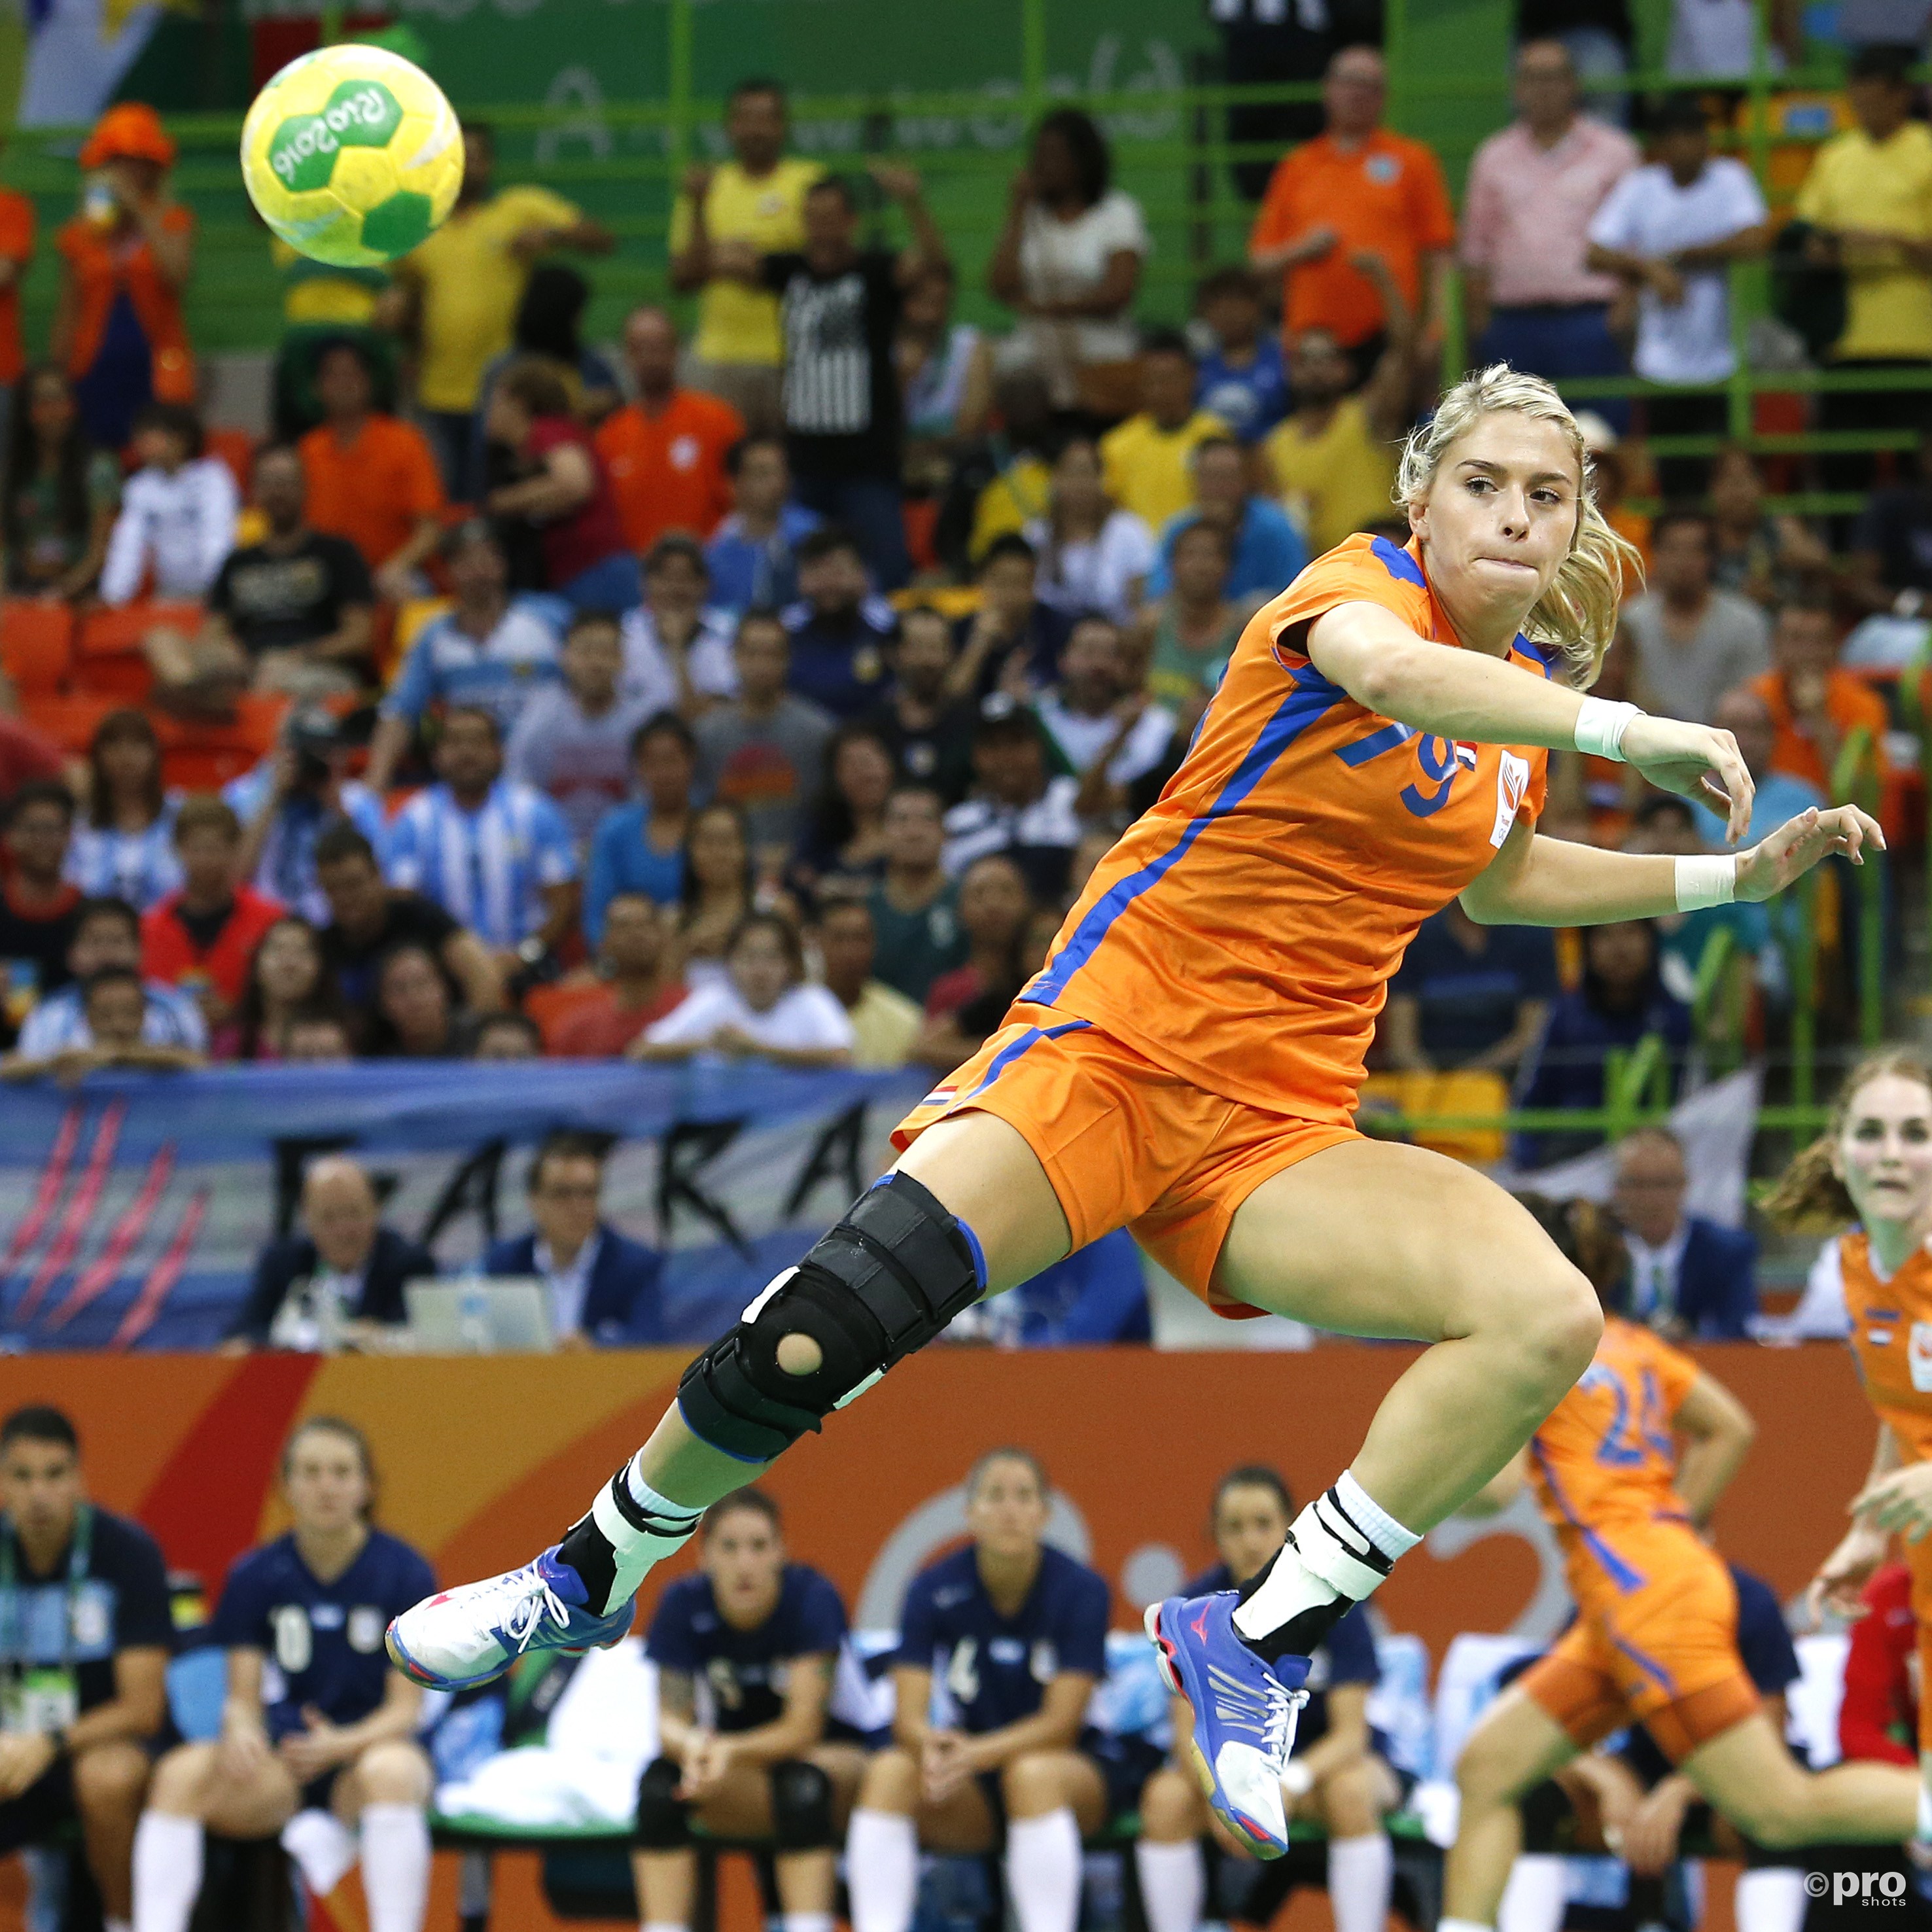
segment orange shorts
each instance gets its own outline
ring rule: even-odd
[[[1211,1280],[1231,1222],[1242,1203],[1263,1181],[1326,1148],[1361,1138],[1352,1126],[1273,1114],[1208,1093],[1149,1061],[1091,1023],[1024,1004],[898,1126],[891,1138],[902,1152],[936,1121],[951,1114],[984,1110],[1013,1126],[1042,1162],[1066,1216],[1076,1250],[1124,1225],[1154,1258],[1217,1313],[1240,1318],[1262,1312],[1217,1296]]]
[[[1582,1750],[1634,1719],[1642,1722],[1672,1763],[1756,1712],[1760,1700],[1738,1654],[1736,1588],[1724,1564],[1699,1544],[1694,1561],[1682,1544],[1688,1532],[1653,1546],[1672,1560],[1651,1567],[1646,1582],[1629,1592],[1593,1596],[1552,1648],[1516,1681]]]

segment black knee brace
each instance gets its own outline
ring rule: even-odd
[[[781,1274],[746,1310],[739,1324],[689,1365],[680,1382],[678,1400],[686,1424],[706,1444],[744,1460],[771,1460],[902,1358],[932,1339],[984,1291],[974,1245],[962,1226],[918,1180],[896,1172],[868,1190],[796,1268]],[[778,1364],[778,1344],[795,1334],[818,1345],[821,1366],[809,1375],[790,1375]]]
[[[827,1774],[817,1765],[804,1760],[783,1760],[772,1765],[770,1772],[775,1844],[781,1852],[796,1852],[830,1849],[836,1844],[832,1785]]]
[[[639,1781],[632,1843],[639,1849],[649,1851],[668,1851],[682,1850],[690,1843],[688,1806],[676,1795],[682,1776],[681,1767],[673,1760],[659,1756],[646,1766]]]

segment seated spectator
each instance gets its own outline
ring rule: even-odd
[[[1226,533],[1210,523],[1196,523],[1177,534],[1171,555],[1172,588],[1166,595],[1144,608],[1137,622],[1142,644],[1149,661],[1146,687],[1153,697],[1178,712],[1216,689],[1246,622],[1246,614],[1228,592],[1232,554]]]
[[[1858,517],[1851,534],[1846,584],[1859,610],[1873,613],[1893,611],[1909,616],[1921,614],[1932,590],[1932,428],[1921,433],[1910,479],[1872,491]]]
[[[153,724],[142,710],[127,707],[110,712],[95,728],[88,752],[89,779],[86,812],[75,826],[66,862],[66,875],[89,897],[114,896],[143,911],[182,883],[173,844],[173,822],[180,799],[164,788],[160,746]]]
[[[1684,1211],[1688,1179],[1683,1144],[1668,1127],[1645,1126],[1625,1136],[1617,1144],[1614,1206],[1631,1263],[1628,1314],[1675,1340],[1745,1338],[1759,1309],[1755,1270],[1756,1242],[1747,1230],[1730,1228]]]
[[[592,293],[590,283],[568,263],[550,260],[533,267],[516,306],[510,341],[502,352],[492,358],[483,371],[473,416],[473,433],[478,446],[487,445],[489,407],[500,378],[520,362],[532,364],[562,383],[570,417],[594,432],[624,402],[623,386],[616,367],[602,350],[584,344],[581,323]],[[487,464],[488,450],[478,448],[478,458]]]
[[[1054,678],[1070,625],[1068,615],[1039,598],[1037,558],[1030,544],[1021,536],[1009,533],[995,538],[982,556],[977,570],[978,606],[955,626],[956,652],[948,680],[950,694],[962,699],[983,698],[997,690],[1022,698]]]
[[[878,700],[886,672],[885,652],[896,627],[892,606],[869,591],[863,558],[855,538],[838,526],[828,524],[812,532],[796,547],[800,597],[782,614],[791,639],[791,688],[840,721],[856,717]]]
[[[1712,461],[1710,476],[1714,587],[1744,596],[1766,608],[1798,592],[1831,570],[1828,548],[1801,519],[1787,514],[1771,514],[1763,508],[1764,483],[1756,460],[1747,448],[1732,445],[1719,451]]]
[[[752,913],[740,922],[724,949],[725,975],[700,983],[674,1010],[650,1026],[627,1049],[628,1058],[648,1062],[683,1060],[700,1054],[760,1058],[783,1068],[809,1069],[848,1066],[854,1061],[854,1028],[842,1004],[824,987],[804,982],[804,961],[796,932],[789,920],[776,913]]]
[[[1112,158],[1105,136],[1090,115],[1067,105],[1047,113],[1034,130],[1028,162],[1012,176],[1005,222],[988,266],[988,290],[1019,317],[1005,354],[1043,375],[1055,407],[1115,416],[1131,404],[1136,340],[1132,311],[1144,259],[1153,247],[1140,206],[1135,197],[1111,185]]]
[[[144,408],[136,421],[133,447],[138,466],[125,484],[99,579],[99,596],[110,606],[126,605],[144,592],[163,599],[197,602],[206,594],[234,545],[239,502],[235,479],[224,462],[203,454],[203,429],[199,415],[187,404],[154,403]]]
[[[921,1840],[956,1852],[986,1852],[1004,1839],[1007,1895],[1030,1898],[1030,1932],[1074,1932],[1081,1891],[1081,1840],[1102,1828],[1116,1804],[1102,1766],[1080,1748],[1089,1700],[1105,1672],[1109,1594],[1106,1580],[1044,1540],[1052,1498],[1043,1470],[1029,1451],[998,1448],[982,1456],[966,1478],[966,1524],[971,1544],[921,1569],[908,1587],[892,1676],[896,1697],[893,1745],[868,1759],[846,1843],[854,1914],[872,1932],[910,1932]],[[944,1729],[931,1716],[934,1679],[948,1684],[954,1715]],[[983,1780],[997,1780],[999,1809]]]
[[[355,1057],[350,1024],[342,1019],[322,1015],[297,1016],[288,1027],[284,1060],[290,1064],[339,1064],[351,1062]]]
[[[706,543],[705,552],[714,598],[721,607],[736,610],[764,607],[783,609],[799,595],[796,550],[800,544],[823,524],[819,515],[791,500],[790,467],[782,437],[754,434],[741,438],[727,453],[725,460],[731,507]]]
[[[692,988],[717,982],[724,977],[724,953],[734,933],[756,907],[757,892],[752,854],[742,814],[734,806],[715,802],[700,809],[689,820],[683,854],[677,937],[686,983]]]
[[[674,530],[706,542],[733,506],[727,460],[746,436],[745,422],[735,408],[716,396],[679,386],[676,379],[680,345],[676,322],[662,306],[645,304],[633,310],[623,326],[623,349],[637,399],[611,412],[598,427],[594,442],[608,472],[624,541],[640,556],[650,550],[660,537]]]
[[[924,1022],[921,1008],[914,1001],[874,976],[878,939],[867,899],[842,896],[826,898],[820,910],[817,939],[824,984],[843,1006],[854,1034],[854,1064],[862,1070],[892,1070],[907,1064]]]
[[[142,918],[142,970],[148,976],[194,992],[212,1029],[225,1022],[242,995],[254,950],[284,908],[242,882],[241,822],[231,806],[216,795],[197,794],[185,800],[176,816],[173,834],[183,876],[181,886],[152,906]]]
[[[329,918],[328,903],[316,877],[315,856],[318,840],[328,826],[345,819],[373,844],[384,836],[386,821],[381,800],[367,784],[346,776],[352,750],[332,713],[319,706],[292,711],[284,723],[278,747],[253,769],[224,786],[222,794],[244,824],[242,870],[259,892],[276,899],[318,926]]]
[[[151,402],[186,406],[196,400],[198,380],[181,299],[194,269],[194,216],[172,194],[169,181],[177,148],[153,109],[140,101],[122,101],[107,108],[80,150],[79,164],[94,181],[82,208],[58,231],[61,279],[50,337],[50,354],[67,368],[90,440],[101,448],[118,452],[139,426],[139,412]]]
[[[639,892],[663,907],[679,904],[684,886],[684,850],[692,824],[692,800],[698,754],[692,730],[674,712],[664,712],[647,720],[633,733],[629,752],[639,802],[620,806],[602,818],[592,837],[583,910],[584,935],[593,947],[600,944],[607,908],[618,892]]]
[[[1202,442],[1228,433],[1221,419],[1195,406],[1196,367],[1185,338],[1174,332],[1160,332],[1148,338],[1141,352],[1141,410],[1100,438],[1106,490],[1111,499],[1157,531],[1188,508],[1192,496],[1189,465],[1192,451]]]
[[[1289,413],[1264,440],[1261,456],[1283,506],[1300,520],[1313,553],[1322,555],[1354,533],[1390,517],[1396,470],[1396,443],[1407,422],[1412,380],[1412,320],[1406,303],[1390,309],[1390,329],[1365,380],[1358,374],[1353,352],[1325,328],[1306,328],[1289,338],[1288,355],[1292,401]],[[1384,279],[1385,302],[1394,286]]]
[[[1147,700],[1144,690],[1131,682],[1127,658],[1119,627],[1106,617],[1090,614],[1077,620],[1062,653],[1058,682],[1041,694],[1034,707],[1040,724],[1059,759],[1078,777],[1100,769],[1112,784],[1124,788],[1151,768],[1163,754],[1176,727],[1173,712]]]
[[[134,1907],[130,1856],[157,1746],[169,1719],[165,1675],[175,1641],[166,1565],[154,1538],[140,1524],[88,1500],[77,1432],[61,1409],[39,1403],[16,1408],[0,1424],[0,1602],[21,1708],[8,1724],[7,1796],[0,1800],[0,1841],[16,1846],[78,1838],[106,1922],[128,1926]],[[25,1696],[28,1685],[46,1685],[52,1695]]]
[[[367,1049],[371,1057],[424,1060],[467,1058],[477,1032],[457,1010],[446,975],[433,955],[421,945],[404,943],[384,954],[376,968],[372,1026],[369,1029]]]
[[[22,1080],[50,1076],[67,1084],[95,1071],[113,1069],[146,1072],[175,1072],[201,1067],[207,1057],[199,1050],[181,1046],[150,1044],[144,1035],[147,1001],[140,973],[126,966],[110,965],[97,969],[76,986],[81,1016],[90,1044],[62,1048],[44,1060],[17,1053],[0,1062],[0,1072],[8,1079]]]
[[[1754,784],[1752,812],[1743,842],[1753,844],[1808,808],[1825,809],[1828,802],[1822,789],[1805,778],[1774,768],[1773,760],[1778,742],[1778,728],[1769,703],[1755,688],[1745,685],[1726,692],[1719,700],[1712,720],[1714,726],[1731,732]],[[1724,848],[1727,835],[1726,823],[1701,800],[1688,801],[1703,845],[1713,850]]]
[[[1918,1708],[1921,1690],[1918,1660],[1918,1622],[1912,1606],[1912,1574],[1906,1563],[1887,1562],[1874,1572],[1858,1595],[1863,1612],[1851,1621],[1837,1736],[1846,1760],[1888,1762],[1912,1768],[1918,1766]]]
[[[381,1223],[377,1196],[364,1168],[345,1155],[319,1157],[308,1166],[301,1197],[304,1234],[272,1240],[258,1256],[250,1293],[224,1345],[227,1353],[263,1346],[316,1354],[364,1345],[382,1328],[400,1326],[407,1318],[402,1289],[406,1281],[434,1277],[436,1265],[427,1250]]]
[[[1706,948],[1718,932],[1726,932],[1735,946],[1750,957],[1760,987],[1781,1001],[1787,992],[1783,960],[1772,946],[1773,907],[1766,904],[1736,902],[1658,916],[1654,922],[1658,939],[1660,970],[1667,991],[1689,1005],[1693,1004]],[[1677,856],[1699,856],[1708,850],[1690,800],[1672,794],[1654,794],[1641,800],[1623,849]],[[1720,832],[1716,847],[1721,850],[1726,842]]]
[[[239,692],[250,688],[314,698],[347,695],[368,680],[373,635],[374,588],[360,552],[348,539],[314,530],[306,520],[304,469],[296,451],[286,445],[266,445],[255,452],[252,500],[267,529],[260,541],[232,550],[208,589],[202,628],[192,639],[165,626],[149,632],[146,650],[158,679],[157,702],[229,708]]]
[[[733,648],[738,696],[713,707],[698,719],[694,730],[698,754],[698,784],[701,794],[740,806],[763,869],[774,870],[782,864],[804,830],[806,802],[818,788],[835,727],[832,719],[817,706],[789,692],[790,638],[782,616],[776,610],[753,608],[740,617]]]
[[[384,872],[392,886],[421,892],[506,958],[528,964],[556,950],[575,924],[580,896],[578,866],[568,824],[557,806],[545,794],[504,776],[502,742],[494,712],[464,706],[447,712],[434,756],[439,783],[413,796],[391,822],[384,846]]]
[[[952,453],[960,443],[982,434],[992,411],[993,378],[992,345],[977,327],[951,319],[957,279],[950,261],[927,265],[904,291],[893,351],[908,445],[905,469],[909,483],[922,483],[928,478],[944,488]]]
[[[17,1050],[26,1059],[45,1060],[94,1044],[80,988],[94,975],[112,968],[137,971],[141,964],[140,916],[132,905],[117,898],[93,898],[82,901],[76,909],[72,940],[65,957],[68,982],[35,1004],[21,1027]],[[206,1051],[208,1033],[199,1005],[191,996],[160,980],[145,981],[141,1037],[148,1046]]]
[[[1046,514],[1049,506],[1052,455],[1058,442],[1057,422],[1045,378],[1036,370],[1023,368],[1000,374],[995,384],[995,425],[981,448],[964,453],[956,464],[953,486],[942,507],[934,538],[935,548],[950,571],[957,577],[968,575],[994,538],[1007,532],[1023,532],[1028,524]]]
[[[122,473],[113,454],[94,446],[82,426],[70,382],[58,366],[44,363],[31,369],[14,389],[7,429],[7,458],[0,500],[0,544],[4,544],[6,586],[10,594],[76,599],[93,590],[103,567],[121,499]]]
[[[545,1288],[552,1333],[562,1347],[578,1348],[596,1344],[652,1345],[668,1341],[662,1293],[662,1256],[606,1222],[601,1211],[607,1144],[598,1136],[557,1131],[542,1142],[530,1161],[526,1184],[532,1226],[528,1233],[496,1240],[484,1257],[484,1273],[493,1277],[539,1277]]]
[[[214,1046],[217,1058],[245,1061],[276,1061],[286,1059],[290,1030],[299,1022],[328,1018],[346,1024],[348,1013],[322,956],[320,934],[307,918],[288,914],[270,926],[255,950],[242,996],[231,1025],[224,1028]]]
[[[1772,642],[1772,668],[1751,681],[1750,688],[1767,706],[1776,736],[1771,762],[1773,770],[1805,781],[1828,795],[1834,794],[1836,770],[1845,741],[1856,732],[1864,732],[1870,749],[1864,771],[1876,779],[1880,791],[1880,815],[1889,835],[1900,830],[1897,782],[1885,745],[1890,722],[1886,702],[1867,681],[1838,664],[1839,643],[1834,610],[1828,592],[1814,592],[1786,602],[1775,613]]]
[[[890,751],[868,726],[862,723],[840,726],[824,748],[824,777],[787,878],[794,890],[806,902],[823,889],[862,892],[884,874],[884,808],[896,776]]]
[[[1247,454],[1232,437],[1216,436],[1201,442],[1192,454],[1194,504],[1171,520],[1162,532],[1159,555],[1148,577],[1147,590],[1150,596],[1164,596],[1171,588],[1172,549],[1180,532],[1198,522],[1220,527],[1228,538],[1231,560],[1226,594],[1232,599],[1253,604],[1280,595],[1310,560],[1307,544],[1285,511],[1274,503],[1250,491]]]
[[[958,802],[970,783],[970,738],[977,709],[971,700],[948,695],[955,655],[952,626],[944,614],[929,604],[918,604],[904,613],[897,637],[886,646],[892,681],[879,705],[866,715],[866,721],[891,751],[896,769],[917,783],[934,786],[947,804]]]
[[[935,980],[966,962],[968,940],[958,920],[956,889],[940,862],[944,838],[943,797],[930,785],[912,783],[896,785],[886,799],[884,820],[884,872],[868,898],[876,940],[876,971],[884,982],[922,1006]]]
[[[136,1912],[144,1932],[188,1932],[201,1887],[206,1831],[238,1838],[274,1837],[305,1810],[328,1810],[353,1836],[371,1926],[416,1932],[428,1903],[432,1855],[427,1814],[434,1773],[416,1737],[424,1694],[389,1664],[380,1640],[386,1621],[436,1588],[431,1568],[415,1549],[371,1526],[376,1478],[366,1438],[351,1424],[326,1415],[304,1420],[290,1436],[280,1455],[280,1489],[291,1526],[277,1538],[243,1555],[230,1570],[207,1634],[226,1653],[227,1689],[219,1739],[178,1744],[160,1760],[136,1840]]]
[[[1156,555],[1153,536],[1142,519],[1114,505],[1105,490],[1099,448],[1089,438],[1076,436],[1066,442],[1053,466],[1048,511],[1028,523],[1024,532],[1037,564],[1036,590],[1039,598],[1070,618],[1094,610],[1124,622],[1138,608]]]
[[[1670,1066],[1680,1066],[1690,1039],[1689,1008],[1667,992],[1659,972],[1658,936],[1649,922],[1640,919],[1590,927],[1583,932],[1584,969],[1580,986],[1553,1000],[1544,1036],[1524,1067],[1519,1104],[1525,1109],[1600,1110],[1604,1102],[1606,1056],[1612,1048],[1628,1052],[1653,1033],[1662,1040]],[[1544,1165],[1597,1144],[1600,1137],[1594,1130],[1521,1137],[1523,1165]]]
[[[1370,1611],[1358,1602],[1322,1638],[1310,1676],[1311,1688],[1299,1718],[1285,1799],[1291,1820],[1320,1826],[1328,1840],[1328,1888],[1338,1923],[1366,1928],[1386,1924],[1393,1874],[1393,1854],[1383,1820],[1400,1802],[1402,1784],[1387,1761],[1388,1742],[1369,1722],[1368,1701],[1380,1676]],[[1201,1918],[1206,1887],[1202,1840],[1210,1835],[1225,1850],[1228,1840],[1214,1826],[1185,1758],[1156,1770],[1140,1792],[1142,1832],[1134,1850],[1149,1932],[1192,1932]],[[1234,1469],[1216,1485],[1209,1520],[1220,1562],[1184,1588],[1190,1597],[1241,1588],[1270,1564],[1294,1520],[1294,1508],[1285,1482],[1274,1468],[1254,1465]]]
[[[382,700],[370,748],[366,782],[378,796],[386,794],[423,718],[433,710],[454,705],[488,706],[507,735],[524,706],[544,683],[560,677],[560,640],[553,626],[531,608],[509,598],[505,554],[487,522],[472,518],[451,531],[442,546],[454,606],[425,625],[413,641]]]
[[[422,593],[424,568],[434,556],[440,538],[445,501],[440,473],[428,440],[416,426],[374,407],[376,372],[367,344],[344,334],[322,344],[314,356],[315,388],[324,419],[302,436],[297,447],[307,482],[308,520],[315,530],[353,544],[382,598],[398,604]]]
[[[832,1918],[838,1883],[834,1834],[845,1819],[865,1760],[848,1732],[837,1742],[826,1715],[847,1658],[845,1611],[834,1586],[814,1570],[788,1560],[777,1505],[760,1490],[734,1490],[706,1510],[699,1527],[700,1568],[665,1588],[651,1622],[645,1648],[656,1667],[660,1755],[646,1767],[639,1784],[632,1868],[644,1920],[666,1932],[688,1926],[698,1876],[692,1825],[712,1834],[772,1838],[774,1887],[786,1923],[807,1932]]]
[[[1014,860],[1033,896],[1056,901],[1064,891],[1072,853],[1082,830],[1075,808],[1079,782],[1070,776],[1048,776],[1042,730],[1031,710],[1001,697],[988,700],[974,730],[971,747],[976,784],[972,795],[946,813],[943,862],[948,873],[958,878],[975,860],[991,853],[1004,853]]]
[[[83,894],[65,875],[67,857],[76,816],[72,794],[57,780],[30,781],[15,793],[8,810],[3,844],[6,863],[0,870],[0,964],[16,998],[29,991],[43,997],[64,985],[69,978],[67,957],[74,940]]]
[[[506,370],[490,392],[486,425],[490,441],[512,453],[518,478],[489,490],[483,506],[492,518],[526,522],[536,527],[542,559],[544,586],[578,609],[628,610],[643,596],[636,555],[626,545],[608,473],[593,443],[572,411],[568,396],[558,377],[533,359],[526,358]]]
[[[661,537],[643,562],[643,603],[623,614],[624,668],[620,691],[626,702],[638,704],[648,716],[669,710],[693,719],[710,703],[732,694],[735,687],[730,625],[722,612],[708,608],[709,577],[704,552],[694,540],[680,533]]]
[[[1197,365],[1196,401],[1200,407],[1226,424],[1229,431],[1243,446],[1256,446],[1280,422],[1288,410],[1290,391],[1280,339],[1268,326],[1260,289],[1254,275],[1244,266],[1228,266],[1213,271],[1196,286],[1196,314],[1214,338],[1214,346]]]
[[[320,934],[323,958],[353,1012],[364,1020],[373,1016],[378,964],[389,951],[403,944],[419,944],[432,956],[455,995],[472,1011],[495,1010],[506,1004],[503,976],[496,958],[480,940],[422,893],[392,889],[385,882],[372,841],[355,826],[340,821],[323,830],[314,848],[316,877],[330,916]]]
[[[476,1016],[465,1030],[468,1058],[478,1061],[537,1060],[544,1056],[542,1033],[536,1022],[524,1012],[514,1010]]]
[[[1709,722],[1721,694],[1763,673],[1771,662],[1769,626],[1763,614],[1745,597],[1713,588],[1714,541],[1710,520],[1700,512],[1672,510],[1657,518],[1652,528],[1652,564],[1648,589],[1622,604],[1620,628],[1635,652],[1630,670],[1633,697],[1652,711],[1694,722]]]
[[[548,684],[526,704],[508,737],[505,762],[510,781],[547,795],[562,812],[578,851],[586,850],[600,821],[628,796],[632,746],[638,731],[651,715],[641,701],[620,696],[624,655],[620,620],[610,613],[582,610],[574,615],[564,639],[560,682]]]
[[[676,968],[674,937],[666,910],[645,893],[624,890],[613,896],[604,910],[602,935],[594,966],[568,976],[548,998],[559,1016],[548,1036],[548,1049],[554,1056],[596,1059],[616,1058],[649,1024],[671,1011],[685,996],[686,987]]]
[[[959,880],[956,902],[958,922],[966,951],[962,964],[936,974],[926,993],[925,1010],[929,1019],[945,1019],[975,1000],[1003,995],[1010,1000],[1023,981],[1018,952],[1033,905],[1024,875],[1010,855],[994,854],[972,862]]]
[[[1558,986],[1555,947],[1546,928],[1478,924],[1453,898],[1444,909],[1424,922],[1390,984],[1381,1037],[1391,1064],[1404,1070],[1487,1069],[1510,1076],[1540,1036]]]

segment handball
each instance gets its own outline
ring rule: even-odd
[[[378,46],[344,42],[304,55],[279,70],[252,102],[242,129],[240,157],[244,183],[253,204],[274,232],[307,256],[338,266],[374,267],[405,254],[423,242],[451,212],[464,176],[464,145],[456,116],[444,94],[421,68]]]

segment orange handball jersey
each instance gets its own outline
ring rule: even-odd
[[[1418,927],[1484,872],[1520,815],[1534,820],[1544,802],[1546,755],[1542,749],[1456,743],[1377,716],[1321,675],[1301,648],[1309,622],[1342,603],[1376,603],[1424,638],[1459,644],[1413,548],[1356,536],[1312,564],[1245,628],[1186,758],[1153,808],[1132,826],[1096,869],[1022,1000],[1093,1023],[1191,1084],[1251,1106],[1316,1121],[1346,1124],[1352,1118],[1367,1050],[1390,978]],[[1542,655],[1519,637],[1510,656],[1528,671],[1550,675]]]
[[[1658,1523],[1688,1527],[1688,1512],[1676,1491],[1673,1418],[1700,1372],[1694,1362],[1648,1329],[1618,1316],[1610,1316],[1592,1364],[1531,1440],[1531,1474],[1540,1506],[1563,1546],[1571,1594],[1586,1607],[1606,1593],[1628,1594],[1656,1580],[1650,1573],[1655,1551],[1669,1544],[1654,1533]]]
[[[1880,1420],[1892,1429],[1906,1462],[1932,1459],[1932,1257],[1922,1246],[1888,1280],[1881,1279],[1873,1262],[1868,1236],[1853,1232],[1839,1238],[1839,1260],[1846,1307],[1851,1322],[1851,1348],[1869,1400]],[[1932,1553],[1932,1539],[1909,1548]]]

